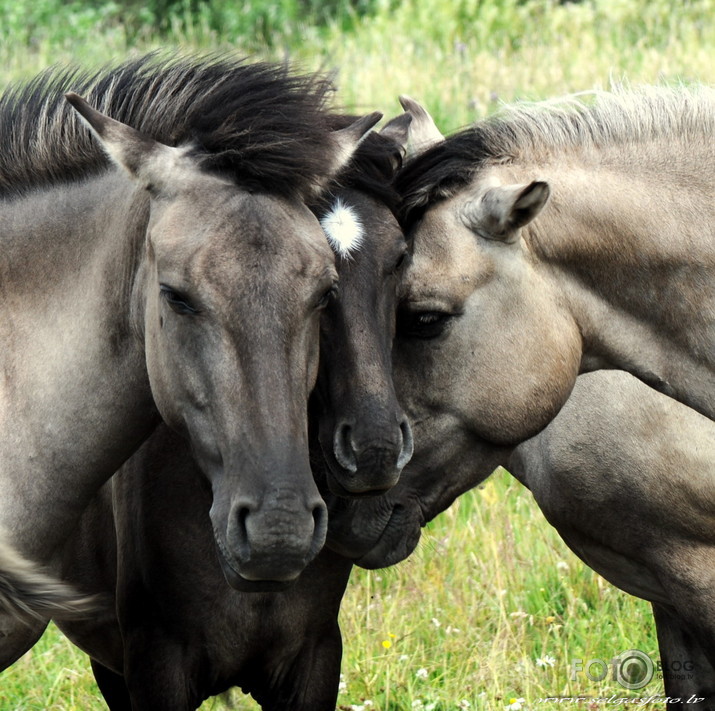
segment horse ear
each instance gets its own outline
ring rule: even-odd
[[[407,95],[400,95],[399,100],[402,108],[408,115],[413,116],[409,131],[409,138],[406,157],[411,158],[424,152],[434,145],[443,141],[444,137],[437,127],[429,112],[419,103]]]
[[[374,112],[356,120],[347,127],[333,131],[332,136],[335,152],[332,164],[328,166],[321,178],[313,187],[310,194],[305,196],[310,203],[315,197],[320,196],[329,184],[350,161],[357,148],[383,116],[381,112]]]
[[[348,126],[333,132],[333,138],[336,149],[335,157],[329,172],[330,172],[329,178],[335,177],[348,163],[359,145],[384,115],[380,112],[374,112],[358,119]]]
[[[550,190],[548,183],[541,181],[534,181],[526,185],[522,184],[504,185],[488,188],[480,199],[468,203],[465,208],[465,217],[469,226],[482,236],[491,239],[511,243],[516,242],[518,238],[518,229],[533,220],[541,211],[549,198]]]
[[[410,127],[413,121],[413,116],[405,112],[392,119],[380,130],[380,134],[396,142],[402,149],[403,154],[406,153],[410,132]]]
[[[64,96],[91,129],[108,155],[115,163],[128,171],[131,176],[138,179],[147,185],[156,185],[157,179],[162,173],[161,167],[166,168],[166,160],[174,161],[174,156],[179,150],[160,143],[127,125],[110,118],[94,109],[85,99],[70,91]]]
[[[394,157],[391,161],[393,170],[398,170],[402,163],[402,159],[406,157],[409,138],[409,131],[413,118],[411,114],[407,113],[403,113],[392,119],[379,131],[380,135],[389,139],[395,143],[399,150],[401,158]]]

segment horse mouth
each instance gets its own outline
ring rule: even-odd
[[[426,523],[421,509],[417,506],[418,514],[414,516],[414,511],[401,504],[396,504],[393,508],[391,515],[374,544],[369,551],[354,559],[354,563],[360,567],[367,569],[375,569],[389,567],[402,561],[413,553],[419,542],[421,535],[421,529]]]
[[[326,472],[326,478],[328,487],[331,493],[339,497],[344,498],[357,499],[372,498],[383,494],[390,490],[391,486],[387,486],[382,488],[373,488],[362,491],[356,491],[348,489],[341,483],[341,479],[345,479],[350,477],[352,473],[348,470],[341,467],[333,457],[326,457],[328,465]]]
[[[280,592],[289,588],[295,581],[294,579],[290,580],[252,580],[243,576],[233,561],[233,557],[228,553],[223,542],[218,535],[215,535],[218,561],[225,579],[229,585],[231,587],[239,592],[260,593],[269,592]]]

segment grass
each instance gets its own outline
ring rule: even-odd
[[[525,698],[524,709],[591,708],[587,705],[538,703],[539,698],[556,695],[601,697],[663,694],[657,679],[640,692],[627,692],[611,680],[591,683],[583,672],[570,679],[573,660],[610,659],[622,652],[636,647],[657,659],[657,646],[649,605],[611,587],[572,555],[539,513],[529,493],[505,472],[495,474],[483,488],[468,493],[430,525],[417,552],[402,564],[383,571],[354,570],[340,617],[345,645],[339,709],[398,711],[424,708],[445,711],[463,708],[491,711],[502,710],[513,699]],[[3,674],[0,707],[4,711],[92,711],[105,708],[93,682],[87,661],[52,628],[27,656]],[[236,691],[231,706],[216,698],[206,702],[201,709],[248,711],[259,706]],[[638,708],[653,709],[660,707],[647,704]]]
[[[547,0],[363,0],[349,12],[347,1],[333,0],[331,7],[342,10],[316,17],[321,3],[304,0],[197,3],[205,9],[190,13],[190,3],[174,2],[170,13],[151,13],[160,3],[65,2],[0,0],[0,86],[30,77],[50,64],[74,62],[89,68],[166,45],[189,50],[231,50],[266,59],[289,58],[308,70],[334,70],[340,90],[336,101],[352,110],[398,113],[397,94],[408,93],[427,105],[443,131],[449,132],[517,98],[540,99],[569,92],[606,87],[610,82],[711,81],[715,73],[715,0],[686,0],[675,5],[665,0],[598,0],[561,4]],[[609,659],[633,647],[656,657],[657,647],[649,606],[614,589],[571,555],[519,484],[502,471],[481,489],[464,496],[430,526],[417,553],[400,565],[382,572],[354,571],[340,617],[345,643],[340,708],[388,711],[423,708],[444,711],[462,708],[499,711],[520,698],[527,709],[575,708],[592,710],[602,705],[538,703],[538,698],[558,695],[631,696],[610,679],[595,684],[582,672],[571,681],[572,660]],[[91,711],[104,708],[85,659],[52,628],[29,654],[1,675],[0,711]],[[232,707],[241,711],[258,706],[235,693]],[[656,679],[637,696],[663,693]],[[202,709],[227,709],[222,700],[210,700]],[[303,21],[307,1],[314,22]]]

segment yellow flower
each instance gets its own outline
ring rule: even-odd
[[[390,649],[392,645],[392,641],[391,641],[388,639],[384,640],[383,640],[381,644],[386,649]]]
[[[547,616],[545,619],[546,623],[551,624],[556,621],[556,617],[554,616]]]

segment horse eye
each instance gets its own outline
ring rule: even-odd
[[[327,306],[333,298],[337,297],[338,292],[338,288],[337,284],[333,284],[322,296],[316,305],[316,309],[323,309],[327,307]]]
[[[172,310],[178,314],[185,315],[197,313],[197,309],[193,307],[187,298],[179,292],[167,285],[161,283],[160,288],[161,295],[168,304]]]
[[[445,312],[435,311],[413,312],[403,310],[398,313],[397,322],[397,331],[398,335],[404,338],[417,338],[426,340],[436,338],[442,334],[455,315]]]

